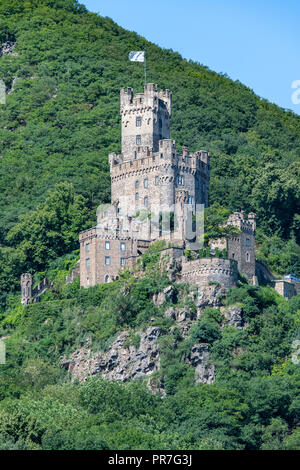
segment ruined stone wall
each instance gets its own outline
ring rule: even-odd
[[[24,305],[28,305],[33,303],[39,301],[41,295],[47,291],[52,285],[50,281],[46,278],[45,278],[33,288],[33,276],[29,273],[25,273],[21,275],[21,303]]]
[[[182,263],[182,268],[181,277],[182,281],[202,287],[208,286],[211,283],[217,283],[226,288],[232,287],[236,285],[238,273],[237,264],[235,260],[219,258],[199,258],[201,259],[191,260],[184,259]]]
[[[275,279],[277,280],[272,281],[272,283],[276,291],[281,295],[288,300],[292,297],[297,294],[294,284],[286,280],[281,280]]]

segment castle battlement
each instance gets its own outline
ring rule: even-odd
[[[236,284],[238,276],[238,269],[236,260],[221,258],[200,258],[193,260],[183,260],[182,265],[181,277],[183,282],[194,284],[203,287],[207,286],[211,283],[215,283],[227,288],[233,287]]]
[[[240,211],[242,212],[235,212],[229,216],[229,217],[226,223],[227,226],[231,225],[236,227],[240,229],[241,231],[245,232],[252,233],[256,231],[256,214],[252,213],[248,214],[248,219],[245,218],[245,214],[244,211]]]
[[[81,285],[88,286],[114,279],[122,267],[127,265],[128,260],[134,260],[155,240],[169,237],[183,247],[185,238],[185,213],[183,204],[189,204],[193,212],[198,204],[208,205],[208,192],[210,172],[209,153],[204,150],[189,153],[188,147],[184,147],[181,155],[177,152],[176,143],[170,136],[170,121],[172,109],[172,93],[168,90],[158,90],[157,84],[146,84],[143,93],[134,93],[132,88],[120,89],[120,111],[122,123],[122,147],[121,154],[111,153],[109,157],[111,180],[111,195],[112,205],[99,210],[97,217],[97,227],[85,231],[80,234],[80,263]],[[176,233],[170,234],[170,229],[161,226],[159,220],[160,215],[176,212],[179,228]],[[152,213],[152,220],[146,215]],[[140,221],[135,215],[140,214]]]
[[[172,93],[168,90],[162,90],[158,91],[158,86],[155,84],[146,84],[144,88],[144,93],[139,93],[133,94],[133,88],[122,88],[120,91],[120,102],[121,106],[120,109],[121,115],[128,113],[145,112],[151,109],[156,109],[160,107],[166,109],[170,118],[172,107]]]

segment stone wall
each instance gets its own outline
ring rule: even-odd
[[[247,277],[251,283],[255,275],[255,242],[256,218],[255,214],[250,213],[246,219],[243,211],[239,212],[236,212],[230,215],[225,225],[223,226],[232,226],[238,228],[241,232],[228,239],[222,238],[224,239],[213,240],[210,244],[212,248],[226,249],[228,258],[236,260],[238,264],[238,269],[240,273]]]
[[[46,278],[41,281],[40,283],[33,287],[33,279],[31,273],[25,273],[21,275],[21,303],[24,305],[28,305],[38,301],[43,293],[45,293],[52,285],[50,281]]]
[[[200,287],[205,287],[212,283],[217,283],[226,288],[229,288],[235,286],[237,281],[238,275],[237,262],[231,259],[215,258],[202,258],[194,260],[187,260],[186,257],[182,263],[181,280],[187,283],[194,284]]]
[[[120,110],[122,121],[122,151],[125,160],[132,160],[136,157],[134,153],[139,146],[152,148],[154,151],[158,151],[158,141],[161,139],[169,139],[170,133],[170,123],[172,103],[172,93],[168,90],[159,92],[156,84],[146,84],[144,88],[144,93],[138,93],[134,95],[131,88],[120,90]],[[137,142],[137,136],[140,136],[140,143]]]
[[[276,291],[282,296],[288,300],[292,297],[297,294],[295,287],[293,283],[287,280],[281,279],[277,279],[272,282],[272,283]]]

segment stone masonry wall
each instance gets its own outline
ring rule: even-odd
[[[209,283],[217,283],[226,288],[229,288],[235,286],[237,281],[238,275],[237,262],[234,260],[219,258],[202,258],[194,260],[188,260],[184,259],[182,266],[181,278],[183,282],[194,284],[200,287],[204,287],[209,285]]]

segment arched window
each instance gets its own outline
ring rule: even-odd
[[[246,261],[249,262],[250,261],[250,257],[249,253],[246,253]]]
[[[109,283],[110,281],[109,275],[106,275],[105,278],[105,283]]]

